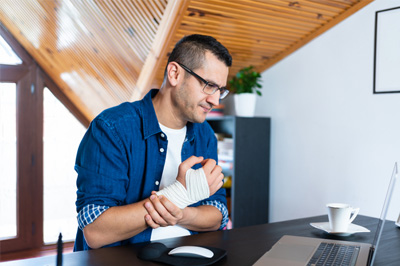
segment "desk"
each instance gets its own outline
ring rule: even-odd
[[[253,264],[282,236],[286,234],[301,236],[315,237],[337,239],[359,242],[372,243],[375,233],[378,219],[359,215],[355,221],[356,224],[361,225],[371,230],[371,233],[360,233],[347,237],[337,237],[328,235],[322,231],[315,229],[308,224],[311,222],[324,222],[328,219],[326,215],[321,216],[253,226],[234,229],[226,231],[219,231],[184,237],[168,239],[162,241],[166,246],[170,248],[183,245],[199,245],[219,247],[227,250],[227,256],[215,265],[244,266]],[[77,265],[81,266],[90,265],[102,266],[119,265],[163,265],[161,264],[139,260],[136,255],[139,249],[148,243],[142,243],[134,245],[106,248],[102,249],[65,254],[63,258],[63,266]],[[375,265],[400,265],[400,229],[396,227],[393,221],[386,221],[384,230],[376,258]],[[55,256],[45,257],[25,260],[0,263],[1,266],[12,266],[55,265]]]

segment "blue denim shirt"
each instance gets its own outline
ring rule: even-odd
[[[152,191],[158,191],[166,156],[168,141],[159,126],[152,102],[152,98],[159,90],[152,90],[140,101],[122,104],[104,111],[92,121],[79,147],[76,160],[75,169],[78,173],[77,184],[77,197],[76,206],[78,213],[86,206],[91,204],[110,207],[131,204],[149,197]],[[211,126],[206,122],[200,124],[188,122],[186,136],[181,152],[182,162],[193,155],[217,160],[217,141]],[[190,206],[209,205],[210,201],[218,203],[226,209],[226,196],[225,189],[220,189],[213,196]],[[108,245],[113,246],[149,241],[151,236],[151,227],[129,239]],[[85,240],[82,229],[78,228],[74,250],[85,250],[90,249]],[[192,168],[197,169],[202,166],[198,164]]]

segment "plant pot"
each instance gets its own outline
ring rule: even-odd
[[[255,112],[256,98],[257,95],[254,93],[241,93],[239,94],[235,94],[234,97],[235,111],[237,116],[248,117],[253,117]]]

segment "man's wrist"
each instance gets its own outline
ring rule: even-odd
[[[178,221],[178,225],[182,226],[186,228],[186,226],[192,224],[192,221],[196,219],[195,218],[198,212],[198,209],[195,207],[187,207],[182,210],[182,212],[183,214],[181,219]]]
[[[155,193],[158,195],[162,195],[166,196],[169,200],[181,209],[182,209],[199,201],[208,198],[210,195],[210,190],[208,185],[207,178],[202,168],[196,169],[198,170],[188,169],[186,172],[186,178],[185,176],[186,184],[186,189],[181,182],[177,180],[168,186]]]

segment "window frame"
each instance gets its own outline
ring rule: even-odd
[[[1,249],[1,253],[7,253],[30,249],[36,249],[45,247],[43,239],[43,91],[46,86],[62,104],[87,128],[90,122],[44,71],[40,67],[4,26],[0,22],[0,34],[11,47],[15,53],[19,56],[23,63],[20,65],[0,65],[0,82],[10,82],[16,84],[16,97],[17,151],[17,236],[14,238],[5,239],[0,241]]]

